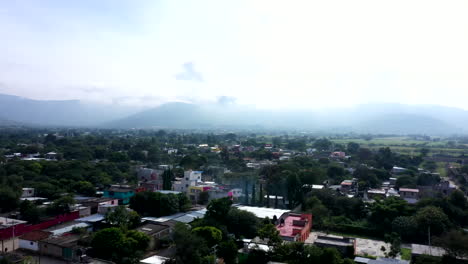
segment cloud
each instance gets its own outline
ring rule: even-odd
[[[235,97],[227,96],[222,96],[218,97],[218,101],[217,99],[218,104],[223,105],[230,105],[235,104],[237,99]]]
[[[197,72],[194,68],[194,63],[192,62],[188,62],[183,64],[183,72],[178,73],[175,77],[177,80],[192,81],[203,82],[203,79],[201,73]]]
[[[252,0],[224,1],[214,0],[160,1],[92,0],[72,1],[42,0],[17,0],[13,1],[0,1],[0,36],[8,36],[8,41],[0,41],[0,80],[5,84],[0,91],[37,99],[89,99],[110,102],[115,98],[161,98],[150,102],[158,103],[162,100],[218,101],[221,96],[234,97],[237,103],[272,109],[282,107],[320,108],[380,101],[413,104],[439,104],[467,108],[468,88],[468,16],[468,0],[456,0],[444,2],[425,0],[383,2],[372,0],[332,0],[328,1],[298,0],[287,4],[279,0]],[[127,100],[139,105],[143,100]]]

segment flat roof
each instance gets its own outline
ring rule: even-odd
[[[62,246],[66,247],[75,245],[80,238],[80,236],[78,235],[66,235],[68,236],[51,237],[47,239],[43,240],[43,242],[60,246]]]
[[[290,212],[290,210],[277,209],[271,208],[259,207],[247,206],[237,205],[236,207],[240,210],[242,210],[250,212],[257,216],[259,218],[263,218],[267,217],[271,219],[275,216],[278,218],[284,214]]]
[[[72,222],[53,227],[44,230],[51,232],[54,236],[56,236],[61,235],[66,233],[70,233],[74,228],[86,228],[91,226],[90,224],[81,222]]]
[[[155,255],[148,258],[141,260],[140,259],[140,263],[151,264],[163,264],[168,258],[156,255]]]
[[[102,221],[105,219],[105,216],[100,214],[94,214],[89,216],[77,219],[74,221],[83,222],[93,222],[91,223]]]
[[[0,217],[0,229],[6,228],[17,225],[22,224],[28,223],[25,221],[9,218],[4,217]]]
[[[144,224],[144,225],[137,228],[137,230],[146,234],[151,235],[157,233],[166,229],[170,228],[169,226],[157,224],[147,223],[149,224]]]
[[[419,192],[419,189],[404,188],[400,188],[399,191],[402,192]]]

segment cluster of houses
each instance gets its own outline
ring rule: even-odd
[[[230,197],[233,201],[237,201],[242,195],[242,189],[220,184],[210,181],[204,181],[202,177],[203,171],[192,171],[194,170],[185,171],[183,177],[177,178],[171,183],[172,185],[171,190],[164,190],[163,185],[164,181],[162,176],[165,169],[168,169],[168,165],[163,165],[158,167],[158,169],[143,168],[139,168],[138,173],[138,179],[140,183],[140,187],[147,191],[179,194],[177,193],[183,193],[187,195],[194,204],[198,203],[200,200],[200,194],[204,192],[208,193],[208,200],[217,199],[225,197]],[[105,192],[103,196],[109,196],[109,192]],[[132,192],[126,192],[125,195],[132,195]]]
[[[444,179],[437,183],[429,186],[417,186],[417,188],[402,188],[396,189],[395,187],[398,175],[404,173],[406,169],[398,167],[394,167],[392,171],[394,177],[390,177],[387,181],[383,182],[380,188],[368,189],[364,195],[365,200],[384,199],[390,197],[400,197],[411,204],[417,203],[420,199],[434,197],[438,195],[446,196],[451,194],[451,193],[458,188],[448,180]],[[358,180],[354,178],[350,180],[343,180],[339,186],[331,186],[342,193],[351,197],[355,196],[358,192]],[[435,176],[441,176],[436,173],[431,173],[426,171],[420,170],[420,173],[432,174]]]

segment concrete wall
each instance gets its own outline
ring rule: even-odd
[[[35,251],[39,251],[39,246],[37,241],[32,241],[20,239],[19,242],[19,248],[24,249]]]
[[[4,253],[13,251],[19,248],[19,240],[16,236],[16,238],[12,238],[8,239],[0,240],[0,252]]]
[[[46,255],[53,256],[61,258],[62,256],[62,248],[58,246],[55,245],[42,242],[39,242],[39,249],[41,254]]]

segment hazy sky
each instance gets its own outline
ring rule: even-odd
[[[254,104],[260,107],[325,107],[371,102],[396,102],[414,104],[437,104],[468,108],[468,1],[393,0],[389,1],[371,0],[367,1],[299,0],[284,1],[268,0],[194,0],[190,1],[176,0],[5,0],[0,2],[0,92],[40,99],[81,99],[151,105],[170,100],[209,101],[221,96],[235,97],[239,103]]]

